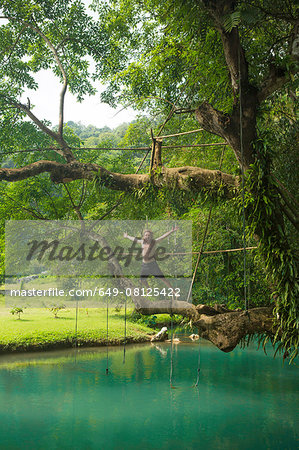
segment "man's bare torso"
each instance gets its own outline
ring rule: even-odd
[[[142,241],[141,243],[142,247],[143,264],[144,263],[148,263],[156,260],[154,256],[156,251],[156,243],[148,242],[150,243]]]

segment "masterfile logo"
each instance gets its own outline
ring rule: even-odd
[[[142,264],[144,264],[143,271],[148,268],[147,264],[152,264],[151,269],[160,270],[165,276],[176,277],[188,277],[191,273],[192,225],[191,221],[179,221],[179,228],[174,221],[42,221],[6,221],[6,254],[5,262],[6,276],[28,276],[46,271],[48,275],[61,276],[95,276],[99,275],[107,277],[128,276],[139,276]]]
[[[148,301],[157,301],[170,302],[189,299],[192,248],[191,221],[180,221],[178,225],[171,221],[50,221],[45,222],[35,221],[7,221],[6,226],[6,299],[11,306],[18,305],[21,300],[23,305],[32,306],[50,306],[52,302],[71,305],[79,302],[83,307],[88,305],[98,307],[109,301],[109,307],[127,297],[137,304],[149,305]]]

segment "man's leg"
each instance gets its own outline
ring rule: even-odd
[[[154,271],[153,275],[157,278],[159,278],[168,288],[173,289],[170,283],[165,277],[158,264],[156,262],[155,264]]]
[[[149,273],[148,266],[143,263],[141,269],[140,280],[141,286],[147,289],[149,286],[147,279],[149,275]]]
[[[163,276],[164,277],[158,276],[156,277],[160,279],[161,279],[162,282],[169,288],[173,289],[171,285],[167,279]]]
[[[140,279],[141,285],[142,287],[149,288],[149,283],[148,285],[147,277],[141,277]]]

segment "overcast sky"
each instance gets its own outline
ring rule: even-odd
[[[123,111],[121,106],[114,109],[100,102],[100,97],[99,93],[93,96],[86,97],[82,103],[78,103],[73,95],[68,91],[65,98],[65,113],[64,122],[70,121],[79,122],[85,125],[91,124],[101,128],[106,125],[113,128],[122,123],[132,121],[136,116],[136,112],[129,108]],[[39,85],[38,91],[26,91],[22,97],[22,101],[25,102],[28,96],[32,105],[34,105],[33,112],[39,119],[46,119],[51,121],[53,125],[58,125],[59,94],[61,89],[58,78],[50,71],[43,70],[34,76]],[[103,89],[99,83],[94,85],[99,90]]]

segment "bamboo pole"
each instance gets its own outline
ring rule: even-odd
[[[207,251],[202,252],[202,254],[209,254],[226,253],[231,252],[242,251],[244,250],[243,246],[242,248],[228,249],[213,250]],[[169,256],[176,255],[183,255],[194,254],[198,254],[201,252],[197,252],[191,251],[193,252],[180,252],[164,253],[164,255],[171,255]],[[246,250],[251,250],[259,248],[256,246],[252,246],[254,247],[246,247]],[[129,255],[132,253],[124,253],[124,255]]]
[[[181,148],[187,148],[202,147],[215,146],[226,145],[224,146],[228,145],[227,143],[223,142],[219,143],[212,143],[202,144],[184,145],[177,145],[163,146],[164,149]]]
[[[205,251],[201,253],[203,254],[209,254],[226,253],[231,252],[242,251],[244,250],[243,246],[242,248],[230,249],[225,249],[215,250]],[[193,252],[192,250],[192,252],[166,253],[164,254],[167,255],[181,255],[194,254],[198,254],[201,252]],[[246,251],[247,250],[257,249],[259,247],[255,246],[253,247],[246,247]]]
[[[198,129],[190,131],[183,132],[169,135],[160,136],[154,137],[156,138],[158,137],[162,139],[164,138],[175,137],[179,136],[186,135],[202,131],[204,131],[204,129],[202,128],[200,129]]]

